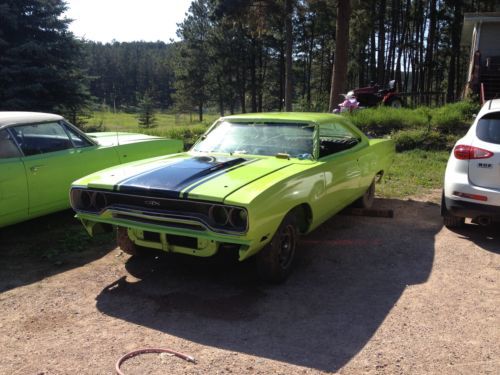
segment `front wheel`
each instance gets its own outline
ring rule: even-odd
[[[294,261],[298,239],[298,233],[295,216],[289,213],[283,220],[273,237],[270,243],[263,248],[256,256],[257,268],[260,277],[264,280],[269,282],[278,283],[284,282],[291,272]]]
[[[117,246],[125,253],[131,255],[142,255],[146,249],[135,244],[129,237],[127,228],[119,227],[117,229]]]

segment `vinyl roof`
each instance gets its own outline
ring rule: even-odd
[[[42,122],[63,120],[62,116],[54,114],[34,112],[24,112],[4,111],[0,111],[0,128],[6,126],[11,125]]]

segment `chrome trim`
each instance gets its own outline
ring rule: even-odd
[[[73,209],[77,212],[101,216],[107,213],[113,215],[120,214],[134,216],[138,218],[166,223],[170,222],[198,226],[205,229],[219,234],[238,235],[243,235],[248,232],[249,225],[248,212],[245,207],[241,207],[216,203],[185,199],[163,198],[147,196],[120,193],[111,191],[92,189],[87,189],[79,187],[73,187],[70,192],[70,198],[72,191],[76,190],[85,191],[91,193],[95,192],[113,196],[126,197],[159,201],[169,201],[184,204],[182,203],[200,204],[207,207],[207,219],[209,209],[214,206],[219,206],[229,211],[233,209],[240,209],[247,212],[247,216],[246,227],[241,231],[222,228],[215,228],[202,218],[187,215],[165,214],[145,209],[136,209],[123,207],[118,204],[108,206],[100,211],[88,211],[77,208],[73,205],[73,201],[70,202]]]

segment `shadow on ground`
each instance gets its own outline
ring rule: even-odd
[[[497,222],[487,226],[483,226],[476,224],[467,224],[460,228],[455,228],[451,230],[458,234],[462,238],[470,241],[474,243],[478,246],[485,250],[499,254],[500,254],[500,223]]]
[[[221,260],[188,259],[160,254],[156,257],[141,258],[131,257],[126,265],[128,272],[140,280],[121,278],[104,289],[97,297],[97,308],[105,314],[201,344],[327,371],[337,371],[363,348],[384,320],[407,286],[426,282],[433,264],[435,235],[441,228],[438,205],[420,202],[393,200],[378,200],[376,208],[391,208],[395,210],[395,219],[337,216],[303,239],[300,256],[293,274],[285,284],[275,286],[265,285],[256,280],[252,263],[233,264],[225,258]]]
[[[87,235],[80,222],[74,218],[74,211],[67,210],[0,229],[0,292],[36,282],[45,278],[86,264],[103,256],[116,246],[112,235],[104,235],[93,240]]]

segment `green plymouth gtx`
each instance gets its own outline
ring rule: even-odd
[[[139,134],[110,132],[85,134],[58,115],[32,112],[0,112],[0,228],[5,226],[64,209],[69,208],[69,198],[68,191],[73,181],[90,173],[125,162],[180,152],[184,148],[181,140],[173,140]]]
[[[386,139],[369,139],[345,118],[337,115],[316,113],[261,113],[223,117],[216,121],[189,152],[149,159],[107,169],[82,178],[74,183],[70,193],[72,206],[90,235],[117,227],[118,246],[131,255],[148,248],[203,257],[213,256],[221,249],[236,252],[241,261],[255,255],[259,273],[264,279],[275,282],[284,281],[292,267],[299,235],[307,233],[347,206],[353,204],[369,208],[374,200],[375,183],[391,165],[394,157],[394,142]]]

